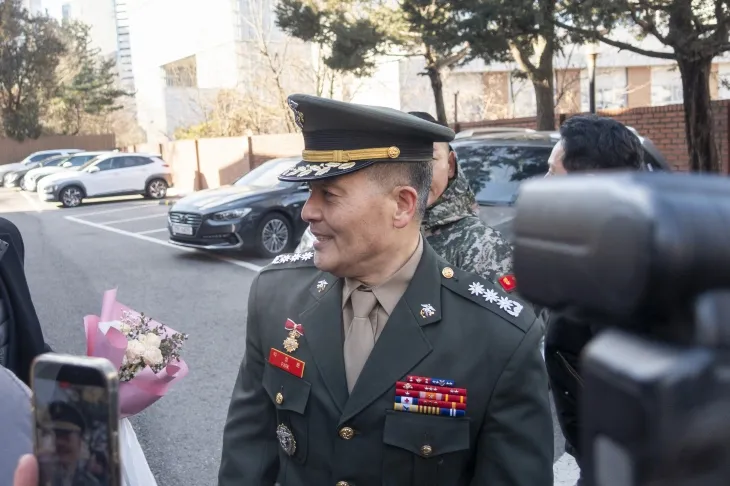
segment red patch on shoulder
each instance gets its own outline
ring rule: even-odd
[[[516,278],[512,275],[506,275],[499,278],[498,281],[504,290],[508,292],[512,292],[516,287]]]

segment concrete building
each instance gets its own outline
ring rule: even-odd
[[[516,65],[497,63],[486,65],[479,59],[444,73],[444,96],[448,118],[452,122],[457,112],[459,122],[535,116],[535,98],[532,83],[515,76]],[[621,51],[605,44],[595,46],[598,55],[596,65],[596,109],[629,108],[644,106],[657,106],[682,103],[683,99],[681,78],[677,65],[670,60],[647,57],[628,51]],[[554,60],[556,108],[557,113],[587,112],[589,108],[589,85],[586,50],[585,46],[569,46]],[[416,58],[401,61],[401,109],[408,111],[419,109],[436,113],[432,91],[427,77],[416,75],[423,69],[423,60]],[[710,87],[713,99],[730,99],[730,56],[716,58],[713,68]],[[640,47],[650,50],[667,52],[666,48],[653,38],[646,38]]]

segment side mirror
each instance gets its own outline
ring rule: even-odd
[[[71,162],[66,162],[62,164],[61,167],[65,168],[72,167],[72,166]]]
[[[90,173],[96,173],[100,171],[100,170],[97,166],[93,166],[88,169],[89,174]]]

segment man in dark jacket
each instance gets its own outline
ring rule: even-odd
[[[574,173],[613,170],[643,170],[643,148],[638,137],[622,124],[612,119],[589,115],[570,117],[560,129],[561,139],[554,148],[549,161],[550,166],[548,175],[554,176]],[[595,325],[568,316],[559,312],[550,312],[545,343],[545,359],[553,391],[553,395],[562,431],[566,439],[566,451],[572,454],[580,465],[580,426],[578,414],[579,398],[582,385],[579,362],[581,351],[599,330]]]
[[[30,366],[36,356],[50,350],[44,343],[42,331],[31,297],[25,275],[24,264],[24,244],[18,228],[7,219],[0,218],[0,364],[11,371],[26,384],[30,385]]]

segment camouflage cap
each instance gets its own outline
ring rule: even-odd
[[[454,131],[449,128],[394,109],[349,103],[307,95],[296,94],[288,98],[289,107],[293,110],[296,123],[302,129],[305,148],[300,162],[280,175],[279,179],[285,181],[309,181],[333,177],[356,171],[376,163],[401,162],[423,162],[432,160],[434,142],[449,142],[455,138]]]

